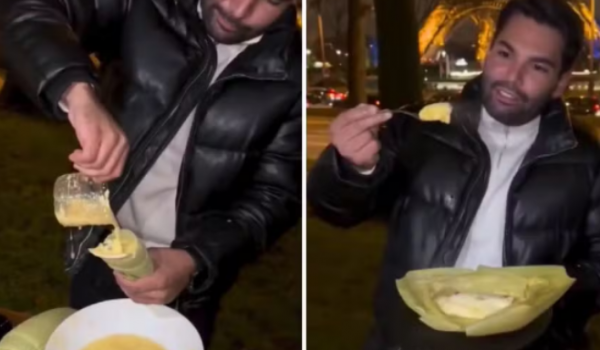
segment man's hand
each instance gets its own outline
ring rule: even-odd
[[[124,134],[108,112],[97,99],[94,91],[89,85],[82,83],[76,83],[66,93],[63,100],[64,106],[67,111],[69,120],[74,129],[81,148],[74,151],[68,158],[74,163],[74,168],[83,174],[92,178],[97,182],[106,182],[117,178],[121,175],[129,149],[128,143]]]
[[[188,285],[196,268],[194,261],[190,255],[183,250],[167,248],[150,248],[149,253],[155,265],[155,271],[152,275],[133,281],[127,279],[119,273],[115,273],[117,283],[125,294],[136,303],[147,304],[168,304],[175,300]]]
[[[386,111],[380,111],[377,107],[369,105],[361,105],[340,114],[331,125],[330,129],[331,141],[338,151],[340,155],[357,168],[362,171],[367,171],[375,167],[379,158],[380,145],[378,137],[378,130],[381,125],[391,118],[391,113]]]

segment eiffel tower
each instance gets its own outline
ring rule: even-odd
[[[477,44],[477,59],[483,60],[493,36],[496,18],[499,12],[509,0],[482,0],[478,1],[472,0],[442,0],[438,6],[429,15],[419,33],[419,45],[422,59],[431,58],[440,48],[444,46],[445,40],[451,31],[461,20],[472,20],[479,28]],[[583,21],[585,26],[585,34],[588,40],[599,38],[600,32],[588,5],[588,3],[580,0],[571,0],[570,4]]]

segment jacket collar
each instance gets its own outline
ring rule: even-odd
[[[538,135],[525,160],[556,154],[577,147],[577,139],[569,116],[565,106],[561,99],[554,99],[548,103],[542,111]],[[479,139],[478,128],[482,110],[481,97],[481,77],[479,76],[466,84],[461,94],[461,98],[457,102],[453,103],[453,110],[451,119],[451,123],[467,132],[471,136]],[[465,147],[462,141],[455,139],[449,141],[458,147]]]
[[[223,79],[234,76],[242,76],[256,79],[279,80],[284,80],[293,79],[301,83],[302,45],[301,34],[296,24],[296,8],[290,7],[272,26],[265,31],[261,40],[257,43],[250,46],[235,59],[225,70],[222,75]]]
[[[301,81],[301,64],[302,56],[301,49],[302,45],[300,32],[297,26],[296,18],[297,14],[295,7],[291,6],[285,13],[264,32],[260,41],[251,45],[238,56],[223,72],[219,80],[227,79],[233,77],[243,77],[267,80],[280,80],[293,79]],[[166,21],[187,41],[189,45],[197,50],[201,50],[210,39],[204,30],[204,26],[197,11],[199,0],[152,0]]]

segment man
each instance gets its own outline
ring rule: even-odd
[[[205,342],[209,343],[219,298],[232,281],[241,264],[255,256],[296,223],[300,213],[301,163],[301,38],[296,23],[296,13],[293,0],[82,0],[32,0],[4,2],[1,12],[2,51],[9,71],[23,89],[50,117],[70,122],[81,145],[69,157],[77,170],[99,182],[110,182],[111,205],[121,226],[139,234],[149,249],[157,271],[151,276],[132,282],[112,273],[105,264],[85,252],[106,237],[107,229],[92,227],[70,233],[67,250],[68,269],[73,275],[70,305],[79,308],[104,300],[126,296],[139,303],[172,305],[188,317],[200,331]],[[93,52],[101,63],[100,73],[96,72],[89,58]]]
[[[482,76],[471,84],[465,97],[454,106],[450,123],[420,122],[401,113],[394,115],[371,106],[361,105],[338,116],[331,126],[331,145],[324,151],[309,177],[308,198],[316,214],[333,224],[349,227],[378,214],[389,214],[389,236],[375,302],[376,328],[365,347],[369,350],[395,348],[391,338],[401,331],[402,324],[389,325],[398,297],[394,282],[411,270],[436,267],[463,267],[562,264],[577,281],[572,290],[574,302],[568,296],[557,306],[553,326],[534,348],[581,349],[584,325],[593,309],[600,284],[600,150],[596,142],[584,132],[572,127],[560,98],[567,87],[572,69],[584,44],[582,23],[566,2],[559,0],[515,0],[508,3],[499,16],[495,37],[485,61]]]

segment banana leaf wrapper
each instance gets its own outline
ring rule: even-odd
[[[490,268],[482,267],[476,270],[449,268],[442,268],[411,271],[403,278],[396,282],[397,289],[405,304],[420,316],[421,322],[438,331],[461,332],[473,337],[506,333],[522,329],[554,305],[572,285],[575,280],[569,277],[563,266],[528,266],[524,267]],[[511,305],[481,320],[445,315],[435,301],[438,296],[465,293],[513,297],[514,301]]]

